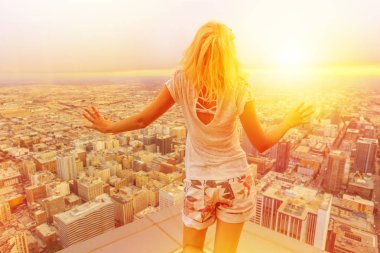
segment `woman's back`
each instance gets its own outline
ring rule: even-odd
[[[206,108],[207,103],[203,102],[202,91],[200,95],[185,77],[183,72],[179,70],[174,73],[173,77],[168,80],[166,84],[173,98],[180,106],[183,113],[188,131],[186,143],[186,154],[185,158],[186,172],[186,177],[193,179],[211,179],[215,180],[220,179],[226,179],[236,175],[240,175],[247,172],[247,166],[246,155],[240,145],[238,124],[239,116],[243,111],[246,102],[253,99],[248,85],[243,84],[236,85],[236,89],[230,91],[216,98],[214,103],[207,104],[210,106]],[[206,112],[211,112],[212,119],[207,122],[202,121],[199,115],[208,113]]]

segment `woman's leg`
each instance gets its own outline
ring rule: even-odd
[[[188,227],[183,224],[183,253],[188,253],[195,252],[193,253],[203,252],[204,243],[207,230],[207,228],[200,230],[198,230],[194,228]]]
[[[238,223],[228,223],[223,221],[219,219],[217,219],[216,227],[216,231],[214,245],[214,253],[234,253],[236,252],[244,222]]]

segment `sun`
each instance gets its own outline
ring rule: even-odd
[[[279,48],[279,49],[276,53],[275,60],[275,64],[280,68],[300,68],[304,67],[308,64],[310,63],[310,57],[309,53],[302,45],[296,44],[287,44],[283,46]]]

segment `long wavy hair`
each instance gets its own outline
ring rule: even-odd
[[[210,21],[200,27],[190,45],[184,53],[181,63],[183,72],[186,78],[191,84],[195,86],[195,90],[199,92],[204,85],[205,89],[204,98],[210,100],[230,89],[235,89],[241,82],[246,80],[246,75],[242,72],[240,63],[237,58],[236,50],[234,42],[235,37],[231,29],[224,24],[214,21]]]

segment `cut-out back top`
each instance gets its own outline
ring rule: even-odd
[[[217,104],[216,106],[216,104],[212,106],[207,108],[201,102],[200,104],[200,100],[210,103],[214,102],[216,103],[217,101],[217,99],[210,100],[208,101],[204,98],[203,89],[201,91],[201,95],[199,96],[197,101],[196,104],[196,110],[199,112],[207,113],[215,115],[216,111]]]
[[[199,98],[203,99],[202,93],[197,94],[192,84],[188,82],[181,71],[177,70],[165,83],[174,101],[180,106],[185,120],[187,131],[185,154],[185,158],[186,178],[190,179],[207,180],[224,180],[229,178],[236,177],[249,172],[246,155],[240,144],[240,133],[244,130],[240,127],[239,120],[239,116],[243,113],[245,104],[249,101],[253,101],[253,95],[250,87],[246,82],[236,86],[236,89],[216,98],[214,106],[206,107],[199,102]],[[205,124],[198,118],[197,111],[207,112],[213,114],[213,118],[209,123]]]

